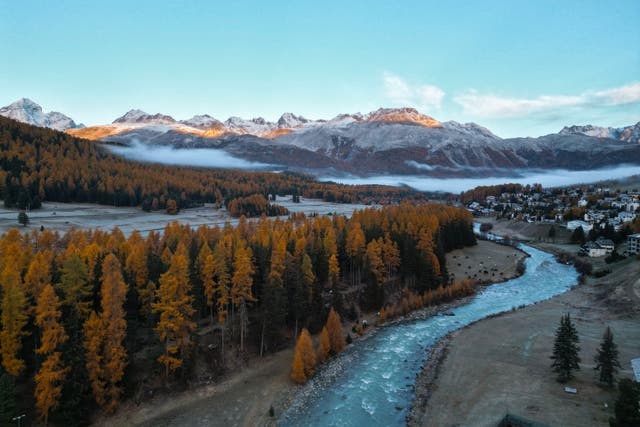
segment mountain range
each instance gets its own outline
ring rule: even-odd
[[[186,120],[177,120],[166,114],[149,114],[140,110],[131,110],[108,125],[82,127],[60,113],[43,114],[40,106],[26,98],[0,110],[0,114],[20,121],[65,131],[78,137],[123,145],[171,146],[177,148],[216,148],[245,160],[276,165],[280,169],[309,172],[320,175],[351,175],[366,176],[379,174],[424,175],[443,177],[464,176],[509,175],[516,169],[558,169],[585,170],[624,164],[640,164],[640,123],[622,128],[605,128],[588,125],[564,127],[559,133],[533,138],[500,138],[487,129],[474,123],[442,122],[423,114],[412,108],[382,108],[367,114],[341,114],[330,120],[311,120],[292,113],[285,113],[275,123],[259,118],[247,120],[235,116],[222,121],[208,115],[198,115]]]

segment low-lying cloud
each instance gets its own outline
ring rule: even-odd
[[[409,186],[419,191],[444,192],[457,193],[471,189],[477,186],[494,185],[513,182],[520,183],[524,185],[538,183],[546,187],[555,187],[583,183],[591,183],[604,180],[623,178],[639,174],[640,170],[638,166],[623,165],[618,167],[606,169],[574,171],[562,170],[537,171],[525,170],[514,170],[512,176],[508,176],[477,178],[435,178],[419,176],[378,176],[362,178],[352,177],[344,178],[324,177],[320,180],[353,185],[362,184],[376,184],[396,186]]]
[[[146,145],[139,143],[134,143],[130,146],[106,146],[110,151],[127,159],[139,161],[175,165],[217,168],[259,170],[273,170],[277,168],[277,165],[254,162],[252,162],[234,157],[224,150],[204,148],[200,149],[176,149],[171,147]]]

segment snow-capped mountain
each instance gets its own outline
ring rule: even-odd
[[[636,123],[637,124],[619,128],[605,127],[601,127],[590,125],[574,125],[569,127],[565,127],[558,133],[562,135],[579,134],[600,138],[607,138],[632,143],[640,143],[640,122]]]
[[[59,112],[54,112],[44,113],[42,107],[33,101],[27,98],[23,98],[0,109],[0,115],[22,122],[42,127],[46,127],[57,130],[62,131],[70,129],[85,127],[81,124],[77,124],[69,117]]]
[[[368,113],[340,114],[329,120],[313,120],[291,113],[284,113],[275,123],[260,117],[247,120],[239,117],[231,117],[223,122],[206,114],[179,121],[166,114],[150,114],[138,109],[131,110],[107,125],[77,128],[71,119],[58,113],[44,114],[38,105],[28,100],[22,100],[0,110],[3,115],[32,124],[60,128],[75,136],[127,145],[137,143],[185,148],[213,148],[225,150],[233,156],[260,163],[277,164],[290,170],[317,173],[346,173],[356,175],[391,174],[426,174],[434,176],[482,176],[488,173],[500,174],[512,169],[537,168],[588,169],[625,163],[640,164],[640,123],[622,128],[606,128],[591,126],[573,126],[564,128],[561,132],[536,138],[516,138],[502,139],[476,123],[441,122],[412,108],[382,108]]]
[[[147,113],[138,109],[134,109],[129,111],[122,116],[114,120],[113,124],[143,124],[166,125],[171,125],[176,123],[176,120],[170,116],[158,113],[153,115]]]

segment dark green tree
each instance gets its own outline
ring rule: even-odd
[[[640,383],[634,381],[630,379],[626,378],[619,381],[619,393],[614,408],[615,417],[610,419],[610,427],[635,427],[640,426]]]
[[[585,234],[583,229],[581,226],[576,228],[573,232],[571,236],[571,242],[577,244],[583,244],[585,241]]]
[[[8,426],[13,424],[12,419],[16,414],[16,391],[14,378],[3,371],[0,374],[0,426]]]
[[[620,366],[618,359],[618,352],[617,347],[613,340],[613,335],[609,327],[607,327],[596,356],[595,357],[595,361],[596,365],[594,369],[599,371],[599,380],[611,386],[614,382],[614,378]]]
[[[579,364],[581,361],[578,355],[580,348],[578,344],[579,342],[577,331],[570,318],[569,313],[561,318],[560,324],[556,332],[556,336],[554,344],[553,353],[551,357],[553,361],[552,366],[553,370],[558,374],[557,378],[559,382],[565,382],[573,377],[573,371],[580,369]]]
[[[18,216],[18,221],[24,228],[29,222],[29,218],[25,211],[21,211]]]

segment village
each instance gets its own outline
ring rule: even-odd
[[[581,244],[580,254],[592,258],[636,255],[640,253],[640,192],[636,189],[621,190],[598,186],[579,186],[545,189],[538,185],[530,186],[516,186],[507,186],[508,191],[496,192],[500,187],[484,189],[474,193],[469,201],[470,192],[463,195],[462,199],[467,209],[476,217],[494,217],[518,222],[551,224],[548,234],[549,239],[554,239],[557,232],[556,227],[565,228],[571,235],[571,242]]]

